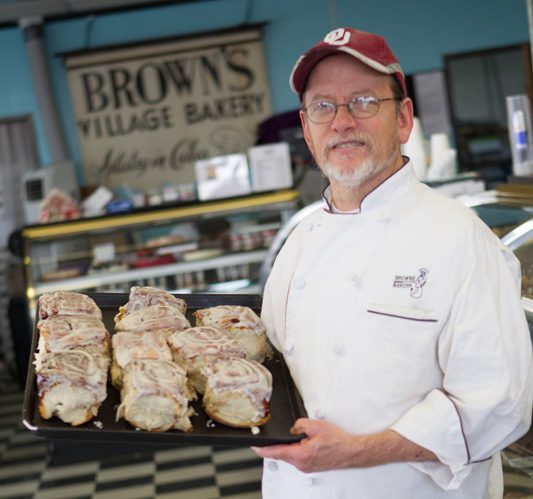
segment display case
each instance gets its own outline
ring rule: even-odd
[[[473,209],[515,254],[520,261],[522,273],[522,291],[523,301],[530,324],[530,328],[533,327],[533,281],[533,186],[526,184],[520,185],[504,184],[493,190],[484,192],[473,195],[461,196],[457,199]]]
[[[522,300],[530,326],[530,330],[533,330],[533,218],[516,227],[501,239],[514,253],[520,261],[522,272]]]
[[[132,285],[150,285],[176,292],[257,292],[260,267],[267,253],[267,249],[278,230],[298,208],[298,193],[294,189],[229,199],[165,206],[106,216],[25,227],[22,231],[23,259],[27,294],[30,310],[34,310],[36,298],[44,293],[59,290],[70,290],[88,292],[127,292]]]

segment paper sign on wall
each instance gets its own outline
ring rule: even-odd
[[[252,183],[252,191],[263,191],[281,189],[291,187],[293,182],[292,175],[289,143],[281,142],[279,143],[267,144],[250,148],[248,152]]]
[[[195,169],[197,181],[198,194],[199,200],[204,200],[231,197],[247,194],[251,192],[248,165],[246,155],[242,154],[233,154],[199,161],[195,163]]]

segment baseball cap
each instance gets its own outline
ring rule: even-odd
[[[401,66],[385,40],[382,36],[347,27],[336,29],[330,32],[318,43],[299,58],[291,73],[289,82],[292,90],[300,96],[303,92],[308,76],[319,61],[330,55],[345,53],[352,56],[377,71],[386,74],[394,76],[398,81],[402,89],[404,98],[406,94],[406,89],[404,76]]]

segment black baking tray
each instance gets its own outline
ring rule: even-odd
[[[38,332],[34,327],[31,353],[23,405],[23,424],[38,436],[53,440],[63,439],[96,442],[107,442],[167,445],[256,446],[298,442],[303,436],[291,435],[289,431],[295,420],[306,415],[302,401],[282,357],[277,352],[272,360],[267,360],[264,364],[273,375],[273,390],[270,406],[272,416],[268,422],[261,426],[259,434],[253,434],[251,429],[239,429],[212,422],[204,412],[200,401],[192,402],[197,414],[190,418],[194,428],[192,432],[185,433],[177,430],[171,430],[164,432],[149,432],[136,429],[123,419],[115,420],[116,408],[120,402],[119,392],[108,381],[108,395],[95,418],[91,421],[74,428],[55,417],[48,420],[41,418],[37,409],[36,377],[33,362],[33,356],[37,348]],[[261,305],[261,296],[252,294],[175,294],[184,299],[188,306],[187,315],[192,325],[195,325],[191,314],[197,309],[226,304],[247,306],[259,313]],[[127,293],[88,293],[102,309],[104,323],[112,335],[114,330],[113,318],[118,311],[118,307],[125,304],[128,299]]]

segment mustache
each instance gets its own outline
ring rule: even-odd
[[[371,146],[371,142],[368,136],[359,134],[361,135],[356,136],[338,137],[332,138],[327,140],[325,144],[325,149],[329,151],[330,150],[341,144],[349,142],[354,142],[366,145],[367,146]]]

